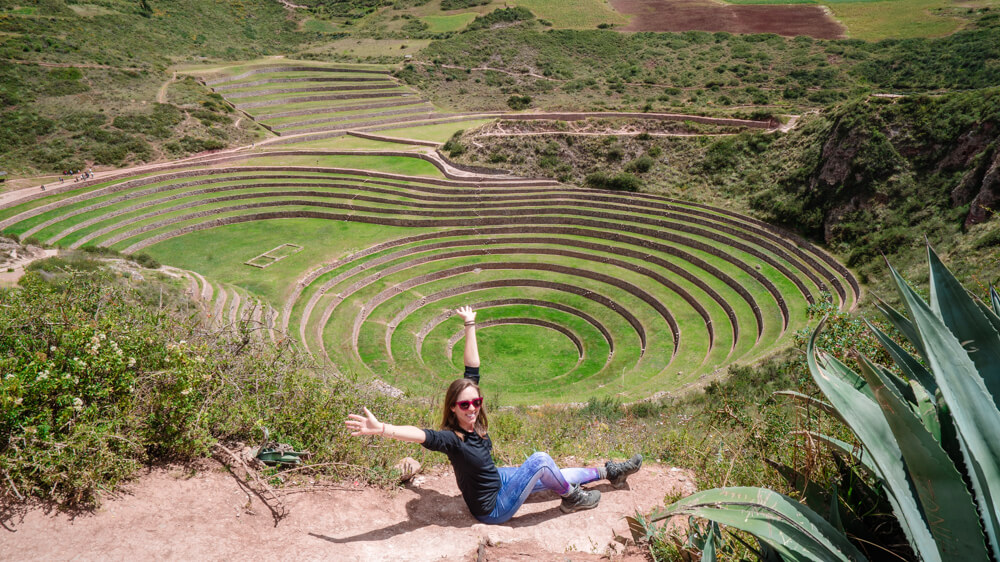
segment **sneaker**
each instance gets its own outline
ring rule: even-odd
[[[560,509],[563,513],[570,513],[582,510],[591,509],[597,506],[600,500],[601,493],[596,490],[585,490],[578,485],[574,485],[570,492],[563,496]]]
[[[623,462],[616,462],[608,461],[605,466],[607,478],[614,488],[619,489],[624,487],[628,476],[635,473],[640,469],[642,462],[642,454],[637,454],[628,460]]]

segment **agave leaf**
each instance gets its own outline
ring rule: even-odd
[[[841,519],[839,505],[839,497],[837,487],[835,483],[831,485],[829,514],[828,512],[827,519],[835,529],[842,533],[844,532],[844,527]]]
[[[912,391],[915,398],[915,406],[914,411],[920,418],[924,426],[935,438],[940,444],[942,440],[941,425],[936,406],[933,399],[917,381],[914,380],[910,382]]]
[[[987,318],[993,326],[995,330],[1000,331],[1000,318],[989,305],[977,299],[976,298],[976,303]]]
[[[1000,334],[966,290],[943,264],[933,249],[928,246],[931,291],[930,308],[943,322],[958,341],[962,342],[992,398],[996,408],[1000,408]]]
[[[905,404],[912,408],[915,408],[916,402],[916,397],[912,389],[908,383],[887,368],[869,362],[871,367],[880,371],[880,374],[887,385],[891,386],[895,392]],[[868,361],[865,357],[863,361]]]
[[[718,527],[717,524],[711,524],[709,529],[702,552],[701,562],[716,562],[716,548],[715,543],[717,535],[717,531]]]
[[[829,498],[825,489],[820,485],[810,479],[803,473],[789,466],[770,459],[765,458],[764,461],[781,475],[792,488],[798,492],[805,501],[806,505],[815,511],[820,512],[829,502]]]
[[[917,504],[915,491],[906,471],[902,454],[893,434],[878,405],[855,389],[829,367],[831,363],[825,355],[822,365],[817,359],[815,343],[822,326],[822,322],[810,339],[807,348],[807,361],[814,380],[834,406],[841,411],[852,413],[847,419],[848,425],[864,445],[888,490],[888,495],[900,524],[914,549],[923,555],[925,562],[940,562],[940,557],[922,511]]]
[[[813,407],[830,415],[842,422],[844,421],[840,413],[832,405],[817,398],[794,391],[777,391],[772,394],[791,398],[797,402]]]
[[[887,421],[903,454],[907,468],[940,553],[945,559],[955,556],[970,560],[985,560],[989,558],[975,505],[962,477],[944,450],[885,377],[887,373],[870,362],[866,357],[861,363],[862,373],[874,391]]]
[[[853,459],[862,465],[868,471],[879,478],[884,480],[878,467],[871,459],[871,455],[866,453],[865,449],[856,447],[849,443],[830,436],[814,432],[807,432],[816,440],[824,442],[833,449]]]
[[[902,372],[911,380],[916,380],[925,388],[928,394],[932,396],[937,389],[937,384],[932,375],[919,361],[908,353],[890,337],[875,326],[865,320],[866,323],[870,330],[882,344],[888,352]]]
[[[818,514],[788,497],[766,489],[734,487],[702,491],[676,502],[666,509],[671,514],[689,514],[748,532],[777,551],[783,560],[792,562],[839,561],[862,561],[866,559],[863,554],[840,533]]]
[[[922,342],[919,333],[913,326],[909,319],[882,300],[876,299],[876,306],[893,325],[914,347],[921,356],[925,356]]]
[[[937,381],[944,400],[948,405],[965,460],[987,536],[996,559],[1000,559],[1000,450],[1000,413],[967,351],[938,316],[902,279],[894,269],[890,268],[925,343],[928,362]],[[944,291],[937,288],[936,293],[943,296]],[[932,275],[932,282],[941,277]]]
[[[867,382],[850,368],[834,356],[824,353],[824,366],[829,374],[836,376],[837,380],[846,384],[874,403],[875,397]],[[835,401],[831,400],[832,405],[839,410],[841,409]],[[822,323],[817,329],[817,331],[822,327]],[[851,410],[841,410],[848,413]],[[828,398],[831,397],[824,391]]]

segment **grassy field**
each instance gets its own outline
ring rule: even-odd
[[[386,238],[411,234],[412,230],[381,226],[310,219],[279,219],[219,227],[164,241],[149,247],[146,251],[159,261],[198,272],[212,279],[222,280],[245,288],[276,307],[280,306],[294,285],[293,281],[320,264],[357,251]],[[248,266],[243,262],[284,243],[293,243],[303,246],[303,250],[264,269]],[[206,251],[190,252],[192,244]]]
[[[377,134],[381,135],[418,140],[434,141],[443,143],[453,136],[456,131],[473,128],[483,125],[491,120],[470,120],[468,121],[457,121],[452,123],[448,123],[410,127],[405,127],[378,131]]]
[[[443,15],[433,15],[421,17],[420,20],[428,24],[428,31],[434,33],[451,32],[461,30],[478,16],[474,13],[459,13],[461,14]]]
[[[871,41],[925,37],[938,37],[950,34],[966,26],[969,22],[963,11],[976,8],[1000,6],[996,0],[982,0],[958,3],[947,0],[724,0],[730,4],[750,5],[789,4],[806,4],[823,5],[830,9],[836,19],[847,27],[849,37]]]

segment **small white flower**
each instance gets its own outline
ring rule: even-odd
[[[128,364],[129,367],[132,367],[136,365],[136,359],[133,357],[129,357]]]
[[[47,371],[43,371],[43,372],[38,374],[36,378],[37,381],[43,381],[47,379],[48,377]]]
[[[14,402],[15,405],[18,406],[22,404],[23,402],[23,398],[18,397]]]
[[[50,346],[50,352],[55,352],[57,350],[56,346],[52,345],[54,346]]]
[[[100,333],[99,336],[100,340],[104,340],[106,339],[106,335],[104,333]]]
[[[190,387],[181,391],[181,394],[184,395],[188,395],[191,391],[192,390]]]
[[[179,343],[180,346],[186,345],[186,340],[180,340]]]
[[[81,411],[83,408],[83,401],[79,398],[74,398],[73,401],[73,409],[77,411]]]

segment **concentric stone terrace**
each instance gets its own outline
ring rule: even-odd
[[[449,311],[465,303],[477,308],[485,372],[507,402],[574,401],[597,395],[621,394],[629,400],[680,387],[739,360],[750,360],[787,341],[792,331],[804,327],[806,306],[828,292],[842,308],[853,306],[859,295],[858,283],[842,265],[805,241],[753,219],[716,208],[648,194],[628,194],[576,188],[550,181],[449,173],[429,155],[407,153],[356,154],[301,150],[211,157],[156,172],[36,194],[35,199],[0,212],[0,229],[65,247],[106,246],[126,252],[149,252],[159,260],[238,286],[272,306],[267,323],[343,371],[376,377],[413,392],[437,391],[461,369],[462,325]],[[242,264],[285,243],[305,248],[265,268]],[[219,317],[234,307],[217,301],[210,307]]]

